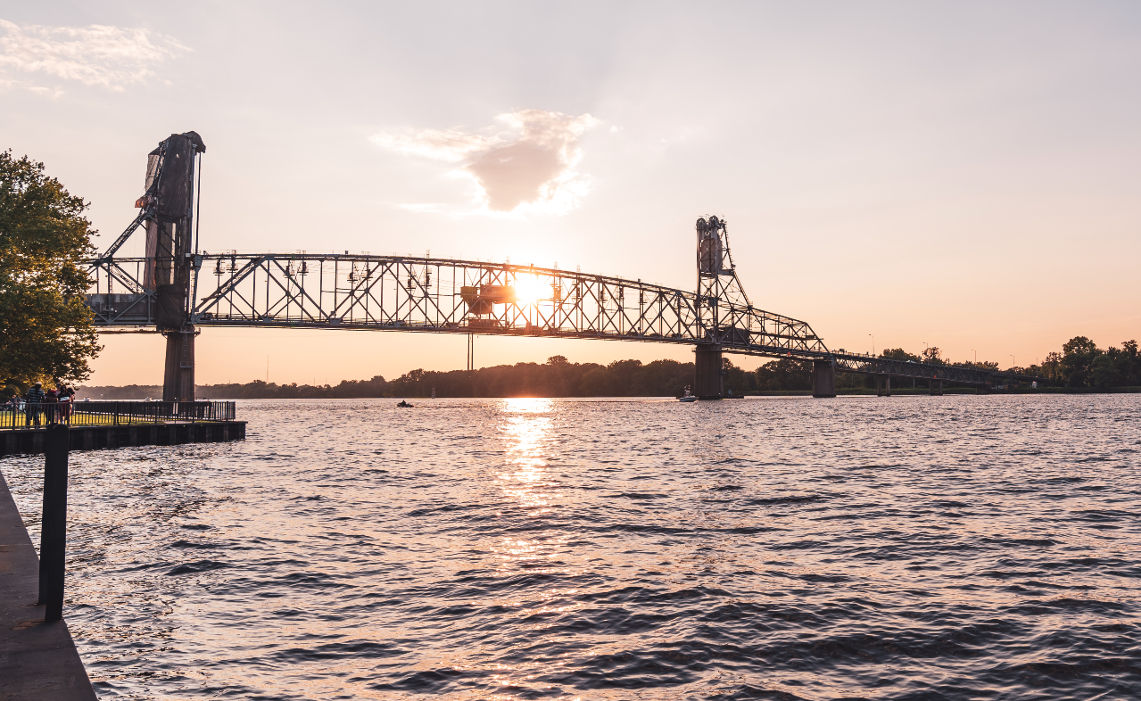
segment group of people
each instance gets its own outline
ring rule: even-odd
[[[41,426],[41,415],[46,424],[63,423],[70,423],[76,390],[59,382],[55,389],[44,390],[42,382],[36,382],[25,394],[22,398],[18,395],[12,395],[6,403],[5,409],[15,413],[22,411],[25,416],[25,427]]]

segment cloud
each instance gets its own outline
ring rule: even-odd
[[[454,174],[470,177],[477,186],[479,202],[492,212],[510,212],[530,210],[561,214],[577,207],[587,190],[587,184],[574,169],[582,156],[579,140],[586,130],[601,122],[588,114],[575,117],[556,112],[528,109],[500,115],[496,119],[506,127],[493,134],[470,133],[458,130],[421,130],[408,134],[379,133],[372,137],[374,143],[399,152],[459,164]]]
[[[10,69],[24,73],[43,74],[56,78],[121,91],[124,85],[141,82],[154,75],[152,66],[189,49],[173,38],[144,29],[94,25],[87,27],[48,27],[29,25],[22,27],[0,18],[0,70]],[[50,94],[59,94],[57,90],[36,85],[26,80],[14,80],[0,75],[0,86],[17,87]]]

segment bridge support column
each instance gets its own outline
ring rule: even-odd
[[[933,379],[929,381],[929,385],[930,395],[935,396],[943,396],[943,384],[942,380]]]
[[[876,375],[877,396],[882,396],[891,397],[891,380],[890,376],[884,375]]]
[[[693,389],[693,394],[700,399],[721,399],[723,395],[723,375],[722,350],[719,345],[709,344],[698,344],[695,349],[695,377]]]
[[[976,395],[986,395],[990,394],[990,388],[989,383],[985,385],[981,385],[976,387]]]
[[[836,396],[836,373],[834,365],[831,361],[814,361],[812,378],[813,382],[813,397],[818,398],[831,398]]]
[[[195,359],[194,355],[195,331],[194,326],[187,326],[180,330],[165,333],[167,342],[163,392],[163,401],[193,401],[195,397]]]

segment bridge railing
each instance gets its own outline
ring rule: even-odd
[[[178,402],[148,401],[81,401],[72,403],[57,403],[53,402],[10,404],[0,406],[0,430],[10,430],[39,427],[51,423],[64,423],[74,426],[106,426],[152,424],[174,422],[206,422],[233,421],[236,416],[236,406],[234,401],[200,401]]]

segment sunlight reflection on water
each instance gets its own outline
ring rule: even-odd
[[[716,699],[1141,698],[1138,616],[1141,406],[1136,394],[1105,397],[908,397],[824,400],[779,399],[689,404],[658,401],[424,400],[411,412],[382,401],[243,402],[251,437],[241,443],[74,453],[72,463],[68,621],[102,698],[399,699],[428,695],[457,699]],[[40,458],[15,458],[1,464],[31,530],[37,531]]]

